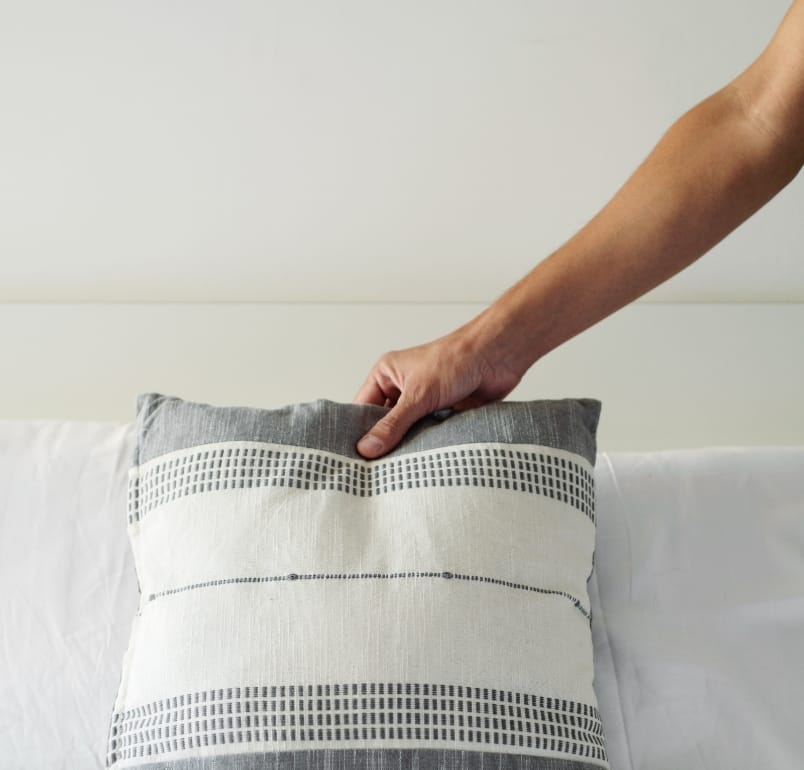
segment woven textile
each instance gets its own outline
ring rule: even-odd
[[[586,587],[593,565],[595,530],[593,470],[600,402],[589,399],[499,402],[468,411],[444,411],[418,421],[393,453],[367,461],[356,452],[355,443],[388,409],[320,400],[276,409],[214,406],[148,392],[137,397],[137,445],[129,473],[128,528],[141,594],[109,730],[107,767],[197,770],[408,768],[469,770],[490,763],[513,770],[588,770],[609,767],[594,689],[590,607]]]

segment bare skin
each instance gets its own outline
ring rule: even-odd
[[[362,457],[377,458],[392,450],[417,419],[443,408],[469,409],[506,397],[536,361],[564,342],[656,287],[701,257],[790,183],[804,165],[804,0],[795,0],[765,50],[742,74],[679,118],[608,204],[571,239],[533,269],[480,314],[451,333],[423,345],[385,353],[375,364],[352,402],[392,407],[356,445]]]

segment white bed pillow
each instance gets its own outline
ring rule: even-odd
[[[709,770],[713,768],[801,770],[804,745],[801,717],[804,712],[804,535],[804,446],[782,447],[725,447],[643,452],[599,453],[596,461],[597,532],[595,569],[588,587],[594,610],[595,684],[612,768]]]
[[[0,420],[0,763],[1,770],[100,770],[104,764],[110,711],[120,677],[120,664],[138,602],[135,570],[125,526],[126,477],[134,442],[132,424],[45,420]]]
[[[591,613],[586,584],[592,572],[595,540],[594,465],[600,402],[588,399],[494,403],[472,411],[439,413],[419,421],[391,454],[369,462],[356,453],[354,444],[387,410],[323,400],[271,410],[196,403],[148,392],[137,399],[137,444],[129,475],[128,528],[141,593],[110,726],[107,766],[172,769],[445,767],[467,770],[492,760],[496,767],[561,770],[609,767],[593,683]]]

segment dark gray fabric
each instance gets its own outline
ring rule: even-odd
[[[483,770],[493,765],[494,770],[599,770],[600,765],[566,759],[537,757],[512,753],[494,753],[435,749],[389,749],[333,750],[322,750],[220,755],[214,757],[167,761],[138,765],[138,770],[398,770],[402,768],[417,768],[421,770]]]
[[[153,757],[191,748],[202,753],[239,753],[232,748],[259,740],[283,747],[289,742],[348,741],[402,741],[413,748],[421,741],[456,741],[486,747],[486,752],[533,756],[553,752],[576,761],[607,760],[599,709],[589,703],[494,688],[427,682],[365,682],[232,687],[174,695],[114,713],[110,731],[109,764],[135,759],[146,763]],[[323,747],[316,751],[334,751]],[[254,750],[258,756],[266,751]]]
[[[235,445],[230,441],[214,445],[202,444],[185,449],[180,461],[171,453],[153,458],[129,484],[129,523],[141,520],[152,510],[178,497],[214,491],[272,486],[289,486],[312,492],[340,492],[358,497],[376,497],[406,490],[450,486],[467,486],[513,490],[558,499],[578,509],[594,522],[594,475],[578,455],[556,458],[550,448],[528,444],[463,444],[390,457],[380,464],[350,459],[339,454],[308,447],[267,444]],[[433,438],[436,429],[431,427],[429,436]]]
[[[374,405],[340,403],[323,399],[271,409],[247,407],[220,407],[156,393],[143,393],[137,399],[138,454],[133,464],[141,464],[165,453],[198,445],[226,441],[259,441],[316,448],[340,454],[351,459],[365,459],[356,450],[355,444],[390,409]],[[413,425],[399,445],[384,457],[389,458],[413,452],[469,443],[491,442],[536,444],[561,449],[582,455],[594,466],[596,450],[596,433],[601,407],[601,401],[583,398],[529,401],[497,401],[475,409],[463,411],[446,410],[423,418]]]

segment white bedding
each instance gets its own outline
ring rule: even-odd
[[[596,684],[612,766],[640,770],[799,769],[804,767],[804,484],[804,447],[796,448],[709,449],[656,453],[599,455],[596,466],[598,524],[595,565],[590,593],[594,616]]]
[[[109,719],[131,625],[138,603],[138,588],[125,527],[126,475],[134,436],[129,425],[82,422],[0,422],[0,684],[0,769],[5,770],[79,770],[103,768]]]
[[[594,574],[589,586],[592,605],[597,690],[612,770],[699,770],[764,768],[799,770],[804,764],[804,662],[804,446],[781,448],[724,448],[646,453],[600,453],[597,459],[597,539]],[[102,769],[109,719],[139,595],[125,528],[126,476],[134,441],[133,424],[50,421],[0,423],[0,770]]]

